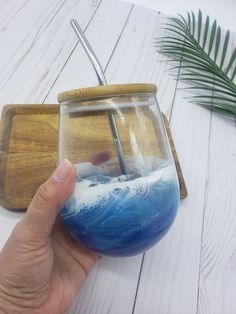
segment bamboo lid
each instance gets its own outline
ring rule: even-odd
[[[139,83],[135,84],[128,84],[110,85],[91,87],[71,90],[63,92],[58,95],[58,99],[59,103],[70,101],[91,99],[102,98],[117,96],[135,94],[155,94],[157,90],[156,85],[152,84]]]

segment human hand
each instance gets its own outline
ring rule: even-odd
[[[15,227],[0,254],[0,313],[28,313],[32,314],[36,313],[51,314],[65,313],[68,309],[79,290],[83,284],[89,272],[99,258],[97,254],[87,249],[74,240],[57,217],[62,204],[68,199],[73,190],[75,182],[75,168],[69,161],[64,160],[49,179],[45,183],[41,185],[31,203],[26,213],[22,219]]]

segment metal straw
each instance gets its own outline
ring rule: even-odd
[[[101,65],[89,43],[78,23],[75,19],[71,19],[71,25],[73,28],[83,47],[93,66],[97,76],[99,83],[99,85],[107,85],[107,82]],[[114,114],[112,112],[108,114],[109,122],[111,128],[113,140],[118,160],[121,173],[122,174],[127,174],[126,168],[124,160],[124,156],[121,144],[118,130]]]

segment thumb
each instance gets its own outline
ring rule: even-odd
[[[74,187],[76,174],[74,165],[69,161],[65,158],[59,165],[50,178],[44,183],[40,186],[31,202],[25,215],[23,219],[30,229],[37,233],[41,233],[43,235],[49,236],[51,232],[57,216],[62,206],[70,196],[72,194]]]

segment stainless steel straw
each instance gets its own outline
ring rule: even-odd
[[[78,23],[75,19],[71,19],[71,25],[73,28],[82,45],[94,68],[99,82],[99,85],[107,85],[107,82],[102,68],[95,54],[88,41]],[[126,166],[125,165],[124,156],[122,148],[118,130],[114,114],[112,112],[108,114],[109,122],[111,128],[113,140],[118,160],[121,173],[122,174],[127,174]]]

